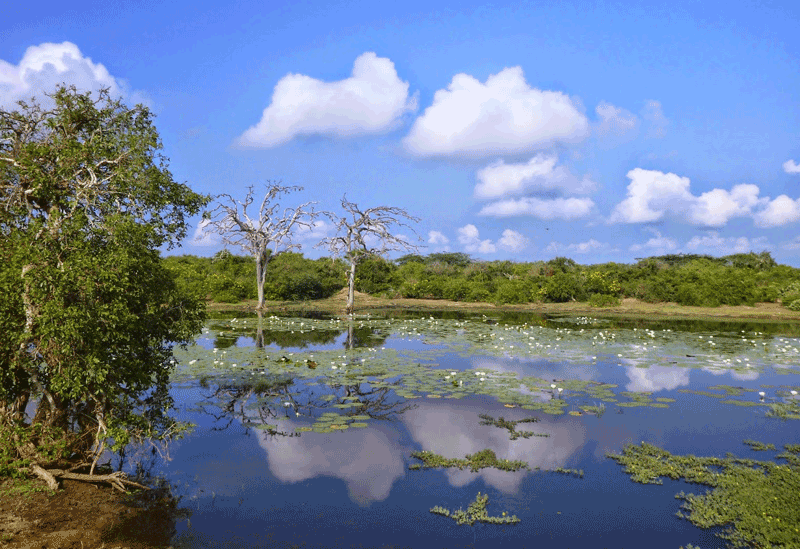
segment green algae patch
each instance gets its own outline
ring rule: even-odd
[[[800,515],[797,511],[797,495],[800,491],[800,462],[792,445],[786,445],[787,452],[775,457],[787,460],[789,464],[743,459],[730,456],[724,458],[671,455],[668,451],[643,442],[640,446],[627,445],[621,454],[608,454],[610,458],[618,462],[635,482],[647,484],[662,484],[661,477],[707,486],[711,488],[702,495],[679,493],[675,497],[683,502],[677,515],[702,528],[723,527],[723,531],[718,535],[735,548],[758,547],[800,547]]]
[[[452,512],[445,508],[438,506],[433,507],[429,512],[453,519],[460,525],[466,525],[473,526],[476,522],[480,522],[490,524],[512,524],[519,523],[520,519],[513,515],[509,517],[506,512],[502,512],[501,516],[489,516],[486,508],[488,504],[488,495],[483,495],[479,492],[473,502],[469,504],[467,511],[460,509]]]

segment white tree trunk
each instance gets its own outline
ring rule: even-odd
[[[266,265],[264,261],[263,254],[258,254],[256,257],[256,275],[258,299],[258,304],[257,308],[259,311],[264,309],[264,289]]]
[[[351,260],[349,278],[348,298],[346,311],[348,315],[352,314],[354,305],[354,287],[356,266],[356,262],[353,260]]]

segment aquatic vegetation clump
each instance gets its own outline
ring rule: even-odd
[[[488,502],[488,495],[483,495],[479,492],[474,500],[468,507],[466,511],[459,509],[451,513],[448,509],[438,506],[433,507],[429,512],[453,519],[460,525],[467,525],[472,526],[477,522],[492,524],[513,524],[521,522],[515,515],[509,516],[504,511],[501,516],[489,516],[486,509]]]
[[[758,441],[750,440],[746,440],[742,442],[748,446],[754,451],[761,451],[776,450],[775,445],[770,443],[766,444]]]
[[[505,420],[502,416],[495,420],[492,416],[485,414],[480,414],[479,417],[483,420],[479,423],[482,425],[491,425],[506,429],[509,431],[509,436],[510,440],[516,440],[519,438],[529,438],[533,436],[542,437],[549,437],[549,434],[543,433],[537,433],[530,431],[516,431],[516,425],[520,423],[528,423],[539,422],[538,418],[532,417],[514,421]]]
[[[584,472],[581,468],[580,470],[558,467],[554,469],[553,468],[553,472],[574,476],[578,478],[584,478]]]
[[[410,456],[417,459],[422,460],[422,464],[413,464],[408,468],[411,470],[418,470],[421,468],[446,468],[455,467],[462,469],[469,467],[472,472],[476,472],[484,468],[495,468],[500,470],[513,472],[522,469],[526,469],[530,470],[530,466],[526,462],[514,460],[498,459],[495,453],[490,449],[485,449],[471,455],[467,454],[464,460],[457,458],[449,459],[429,451],[412,452]]]
[[[719,535],[735,548],[758,547],[776,547],[785,548],[800,547],[800,515],[797,504],[797,495],[800,491],[800,460],[792,450],[800,450],[792,445],[785,446],[788,452],[775,457],[788,460],[788,464],[737,458],[730,455],[726,458],[686,456],[676,456],[660,448],[643,442],[641,446],[627,445],[621,454],[608,456],[622,465],[635,482],[659,484],[664,477],[713,487],[703,495],[680,493],[675,496],[684,503],[677,515],[702,528],[726,527]]]
[[[800,402],[793,400],[789,402],[779,402],[770,404],[770,409],[765,413],[769,417],[774,417],[785,420],[794,419],[800,419]]]

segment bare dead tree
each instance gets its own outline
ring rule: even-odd
[[[286,208],[281,211],[277,198],[290,192],[301,191],[302,187],[295,186],[285,187],[273,182],[267,182],[265,195],[257,211],[248,213],[248,209],[254,203],[255,186],[249,186],[247,195],[243,201],[237,200],[228,194],[221,194],[216,197],[216,206],[204,214],[204,219],[222,236],[224,244],[237,246],[256,259],[256,279],[258,295],[258,310],[264,309],[264,287],[267,267],[270,260],[280,254],[288,251],[300,249],[300,244],[292,242],[292,231],[297,227],[309,227],[317,214],[312,210],[306,209],[316,202],[307,202],[295,208]]]
[[[327,248],[333,256],[343,257],[349,262],[347,314],[352,314],[354,301],[354,287],[356,266],[362,260],[372,256],[382,256],[391,251],[416,251],[419,247],[400,235],[392,234],[390,229],[395,226],[408,228],[416,234],[413,229],[404,220],[418,222],[419,219],[409,214],[406,210],[396,207],[380,206],[362,210],[358,205],[349,201],[343,196],[340,204],[347,214],[342,218],[331,212],[324,212],[331,220],[336,228],[336,236],[325,238],[317,246]]]

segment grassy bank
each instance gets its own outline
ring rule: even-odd
[[[444,310],[482,312],[527,312],[556,315],[589,315],[609,317],[648,318],[676,318],[690,320],[695,319],[781,321],[800,321],[800,312],[790,310],[777,303],[759,303],[754,306],[731,306],[707,307],[685,306],[672,303],[646,303],[633,298],[624,298],[618,306],[606,307],[592,307],[586,302],[512,304],[496,305],[491,303],[461,302],[426,299],[389,299],[356,293],[355,310],[358,315],[372,312],[411,311],[439,311]],[[337,315],[345,312],[346,292],[342,291],[329,298],[303,301],[266,301],[266,312],[296,313],[315,312]],[[209,302],[209,311],[255,311],[257,301],[249,300],[237,304]]]

